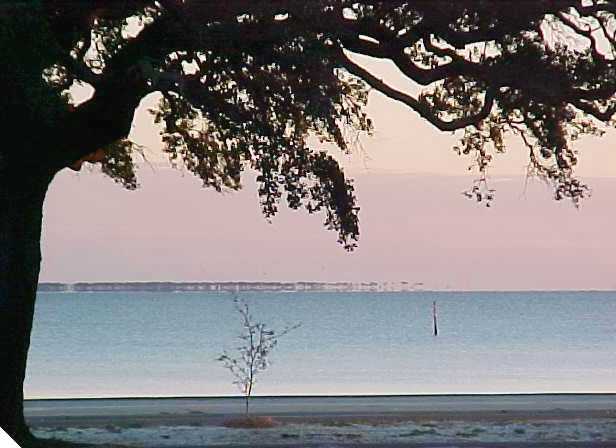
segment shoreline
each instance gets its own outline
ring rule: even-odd
[[[475,394],[387,395],[329,395],[277,396],[251,396],[250,401],[252,407],[264,411],[274,411],[280,413],[291,413],[352,412],[356,413],[395,412],[415,412],[456,411],[460,412],[481,411],[520,411],[531,412],[556,410],[572,412],[609,410],[616,412],[616,393],[566,393],[532,394]],[[42,399],[27,399],[24,403],[26,416],[49,415],[83,415],[82,410],[88,410],[103,415],[110,415],[122,409],[148,414],[157,413],[161,409],[176,413],[198,409],[206,413],[223,413],[234,414],[245,398],[236,395],[219,397],[149,397]]]
[[[612,396],[616,397],[616,392],[607,391],[605,392],[585,392],[525,392],[517,393],[499,392],[493,393],[489,392],[483,393],[442,393],[410,394],[297,394],[272,395],[254,395],[253,398],[264,399],[284,399],[307,398],[414,398],[441,397],[505,397],[566,396]],[[177,395],[155,395],[151,396],[113,396],[42,398],[26,398],[24,402],[51,401],[72,401],[95,400],[194,400],[243,399],[243,396],[237,395]]]
[[[303,421],[320,422],[331,418],[346,421],[371,421],[438,420],[501,421],[513,419],[531,420],[588,419],[606,418],[613,419],[616,426],[616,394],[561,394],[541,395],[519,395],[358,396],[251,397],[250,402],[250,411],[256,415],[266,415],[287,421]],[[151,426],[167,424],[181,425],[195,423],[202,425],[219,425],[221,420],[244,415],[244,399],[238,396],[215,398],[148,398],[48,400],[26,400],[24,404],[26,419],[34,426],[63,425],[69,424],[83,426],[104,422],[128,427],[132,421]]]

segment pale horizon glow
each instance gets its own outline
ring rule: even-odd
[[[269,225],[260,214],[253,173],[246,173],[243,191],[221,194],[200,187],[200,182],[189,173],[170,170],[161,153],[158,133],[148,109],[156,105],[156,96],[146,97],[136,115],[130,138],[144,147],[148,162],[139,164],[141,189],[130,193],[97,172],[61,172],[50,187],[45,209],[41,281],[386,281],[423,282],[428,289],[616,289],[616,269],[612,255],[616,247],[613,200],[616,193],[616,132],[610,130],[603,138],[586,138],[575,143],[581,154],[577,172],[594,190],[578,211],[568,201],[554,202],[551,190],[536,180],[526,181],[527,154],[518,139],[509,140],[507,153],[497,156],[489,173],[492,185],[497,189],[495,205],[489,209],[464,199],[460,193],[469,187],[476,172],[467,170],[471,160],[456,155],[452,149],[459,135],[441,133],[404,106],[371,91],[368,112],[376,124],[374,137],[364,137],[353,155],[335,153],[350,177],[354,178],[360,211],[361,236],[358,249],[349,255],[336,242],[336,233],[322,229],[323,216],[288,210],[285,205]],[[391,63],[366,58],[364,62],[397,88],[409,88]]]

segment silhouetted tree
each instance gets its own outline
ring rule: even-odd
[[[155,116],[164,126],[165,150],[171,161],[198,175],[205,185],[219,189],[239,189],[241,172],[248,167],[256,170],[264,215],[274,215],[283,196],[291,208],[305,207],[309,212],[325,211],[327,227],[337,230],[341,244],[351,249],[359,235],[356,204],[352,186],[331,156],[306,144],[310,135],[349,151],[350,134],[371,132],[371,122],[362,110],[372,88],[410,107],[440,131],[462,131],[458,152],[472,157],[481,173],[485,173],[494,153],[503,151],[506,134],[519,134],[529,153],[529,170],[553,185],[556,199],[569,198],[576,203],[588,190],[572,173],[577,157],[571,142],[584,134],[600,134],[615,112],[615,6],[612,1],[516,0],[386,1],[312,0],[202,0],[36,0],[0,2],[0,60],[2,145],[0,163],[0,426],[19,441],[30,436],[23,419],[22,392],[40,261],[41,212],[46,189],[56,172],[66,167],[103,159],[103,171],[130,189],[137,186],[131,154],[135,148],[127,138],[135,109],[145,96],[157,92],[163,97]],[[366,69],[353,54],[388,60],[419,87],[415,93],[397,90]],[[94,94],[80,105],[71,102],[68,88],[76,83],[92,86]],[[469,194],[479,200],[492,199],[480,181]]]
[[[270,358],[271,353],[278,344],[279,338],[300,326],[300,323],[286,327],[279,331],[271,329],[264,323],[255,320],[250,311],[248,304],[244,301],[236,297],[234,301],[235,308],[241,318],[242,332],[238,337],[240,341],[240,345],[236,347],[234,354],[224,350],[217,359],[224,367],[230,371],[234,378],[233,382],[239,389],[245,400],[245,413],[249,414],[249,403],[258,375],[266,370],[271,363]]]

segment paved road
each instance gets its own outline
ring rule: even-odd
[[[310,397],[252,397],[251,408],[255,413],[266,413],[270,415],[300,415],[347,414],[369,415],[370,414],[456,412],[534,412],[565,411],[579,413],[597,411],[616,411],[616,394],[549,394],[545,395],[472,395],[438,396]],[[209,415],[233,414],[243,412],[242,400],[238,398],[145,398],[141,399],[89,399],[67,400],[27,400],[25,404],[26,417],[75,416],[102,416],[155,415],[195,413]]]

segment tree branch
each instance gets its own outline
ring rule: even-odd
[[[576,100],[570,103],[585,113],[591,115],[600,120],[604,122],[608,121],[613,117],[616,112],[616,105],[609,106],[605,110],[601,110],[591,103],[586,101],[580,100]]]
[[[470,125],[476,125],[488,116],[491,111],[494,101],[495,96],[494,91],[490,88],[487,89],[483,106],[477,114],[449,121],[442,120],[435,116],[427,106],[411,96],[393,88],[385,83],[357,64],[352,61],[340,51],[338,59],[341,65],[350,73],[362,79],[372,87],[390,98],[400,102],[408,106],[417,112],[420,116],[428,121],[437,128],[442,131],[454,131]]]

